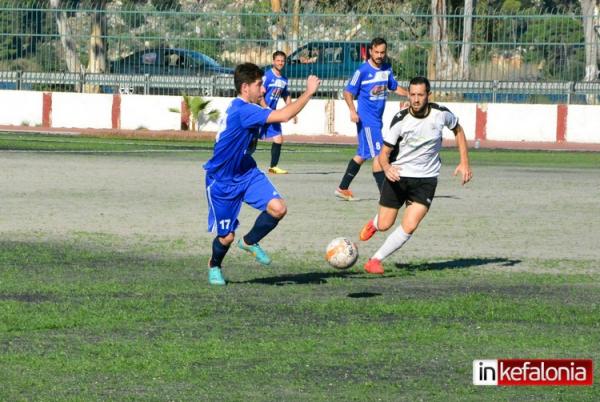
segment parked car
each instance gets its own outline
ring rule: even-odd
[[[109,71],[113,74],[134,75],[149,75],[151,82],[144,91],[151,93],[170,94],[182,94],[180,93],[207,95],[219,94],[213,86],[215,80],[206,78],[207,85],[201,84],[201,80],[189,79],[193,77],[221,77],[225,78],[223,85],[232,85],[232,77],[234,69],[222,66],[212,58],[198,51],[178,48],[164,48],[160,47],[141,50],[110,63]],[[143,85],[138,81],[130,83],[125,82],[117,89],[122,93],[138,93],[144,90]]]
[[[233,69],[222,66],[210,57],[198,51],[175,48],[153,48],[139,51],[111,63],[110,71],[114,73],[127,74],[175,75],[203,75],[226,74],[233,74]]]
[[[322,79],[342,79],[347,80],[364,61],[368,59],[368,50],[369,42],[329,41],[312,41],[292,52],[288,57],[283,72],[289,78],[304,78],[311,74],[315,74]]]

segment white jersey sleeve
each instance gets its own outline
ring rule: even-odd
[[[443,110],[443,116],[444,124],[448,129],[453,130],[455,129],[458,124],[458,118],[449,110],[445,108]]]
[[[383,139],[385,143],[391,146],[395,146],[402,138],[403,134],[402,125],[403,127],[402,120],[407,115],[407,110],[404,110],[397,113],[392,120],[390,125],[390,129],[383,133]]]

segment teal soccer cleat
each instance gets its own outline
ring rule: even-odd
[[[241,238],[238,242],[238,246],[239,248],[248,252],[252,254],[255,258],[257,262],[264,265],[268,265],[271,263],[271,259],[261,247],[257,243],[253,245],[245,245]]]
[[[219,267],[210,267],[208,273],[208,281],[210,285],[226,285],[226,281],[222,275],[221,268]]]

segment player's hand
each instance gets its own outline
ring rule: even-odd
[[[454,172],[454,176],[456,176],[460,173],[461,182],[462,186],[471,180],[473,175],[470,166],[467,164],[460,163],[456,168]]]
[[[392,182],[396,182],[400,180],[400,172],[398,167],[392,165],[388,165],[384,167],[383,166],[383,170],[385,175],[388,180]]]
[[[315,93],[320,85],[321,81],[316,75],[309,75],[307,79],[307,92],[308,92],[312,95]]]
[[[400,102],[400,110],[403,110],[409,107],[410,105],[411,104],[407,101],[403,101],[405,102]]]
[[[350,118],[352,122],[357,123],[361,120],[360,119],[357,112],[355,111],[350,111]]]

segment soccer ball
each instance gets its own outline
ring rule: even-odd
[[[349,268],[354,265],[358,258],[358,250],[356,244],[347,238],[339,237],[332,240],[328,245],[326,249],[326,259],[331,266],[337,269],[341,269],[341,270]]]

